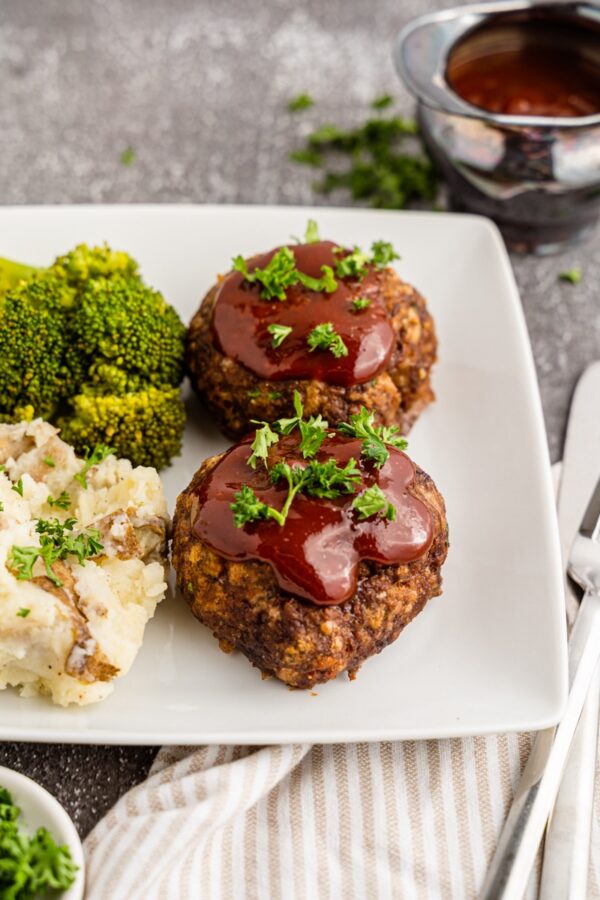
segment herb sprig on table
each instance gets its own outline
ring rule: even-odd
[[[295,497],[300,491],[311,497],[334,499],[345,494],[353,494],[361,483],[361,474],[356,460],[352,458],[343,466],[338,465],[333,458],[321,463],[314,458],[328,434],[328,422],[319,415],[304,419],[304,411],[300,393],[294,392],[294,417],[280,419],[272,424],[256,422],[258,426],[247,463],[254,470],[259,462],[263,463],[273,484],[283,481],[287,483],[287,493],[282,508],[278,510],[261,501],[249,485],[244,485],[236,493],[231,507],[235,526],[242,527],[248,523],[271,518],[283,527]],[[386,444],[402,449],[406,448],[407,442],[397,435],[398,428],[374,425],[374,415],[362,406],[360,413],[352,417],[350,423],[338,427],[338,431],[363,439],[361,454],[380,468],[389,456]],[[374,485],[355,496],[352,506],[361,520],[381,514],[390,521],[396,518],[395,508],[378,486]],[[269,468],[269,449],[280,441],[280,436],[291,434],[297,427],[300,433],[299,448],[307,464],[291,463],[282,458]]]
[[[323,177],[313,186],[318,193],[328,194],[337,189],[347,189],[354,200],[366,200],[373,207],[396,209],[403,208],[413,201],[433,201],[436,197],[438,180],[434,167],[424,152],[410,146],[418,136],[418,127],[415,122],[396,116],[386,117],[371,114],[361,126],[345,130],[331,124],[324,124],[310,134],[304,147],[291,152],[288,157],[295,163],[323,169]],[[392,96],[384,95],[372,101],[371,108],[378,112],[389,109],[393,102]]]
[[[65,845],[58,845],[48,830],[44,828],[38,828],[35,835],[31,837],[21,830],[18,821],[21,811],[15,804],[11,795],[5,788],[0,787],[0,897],[12,900],[30,900],[49,891],[65,891],[74,883],[78,868],[73,861],[69,848]]]

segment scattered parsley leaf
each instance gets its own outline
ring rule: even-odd
[[[380,116],[369,118],[361,127],[345,131],[332,124],[323,125],[308,137],[305,148],[299,149],[289,155],[291,160],[301,164],[326,168],[323,179],[314,186],[317,191],[326,194],[338,189],[349,190],[353,199],[370,201],[371,206],[392,209],[403,208],[414,200],[434,201],[437,190],[437,176],[431,161],[416,148],[402,146],[407,139],[412,140],[419,130],[414,122],[398,117],[385,118]],[[346,169],[339,169],[339,153],[345,154],[348,161]],[[328,168],[329,153],[335,167]]]
[[[53,468],[57,465],[56,464],[53,458],[49,456],[45,456],[43,460],[43,463],[49,467]]]
[[[259,500],[253,490],[249,486],[245,485],[234,495],[234,502],[230,505],[233,515],[235,527],[239,528],[243,527],[247,523],[271,517],[272,518],[278,519],[280,515],[276,510]]]
[[[559,280],[570,283],[574,285],[579,283],[582,279],[583,275],[581,268],[577,267],[571,268],[573,269],[562,271],[559,275]]]
[[[309,108],[314,105],[314,101],[308,93],[303,92],[288,102],[287,106],[288,112],[298,112]]]
[[[62,491],[60,495],[56,498],[51,497],[53,496],[48,495],[47,501],[48,505],[52,507],[56,507],[61,509],[66,510],[70,507],[71,501],[71,497],[67,491]]]
[[[319,324],[310,333],[307,338],[307,343],[309,347],[309,352],[319,349],[322,350],[328,350],[337,358],[348,356],[348,349],[341,336],[337,334],[332,323],[328,322]]]
[[[250,272],[246,262],[242,256],[235,257],[232,261],[233,269],[241,273],[245,281],[252,284],[257,282],[262,285],[260,294],[263,299],[278,299],[285,302],[287,288],[299,283],[314,291],[331,293],[336,290],[337,286],[332,268],[325,265],[321,266],[322,276],[319,280],[297,270],[295,257],[290,247],[282,247],[272,257],[266,266],[262,269],[257,267]]]
[[[369,298],[363,297],[356,297],[352,302],[352,309],[354,312],[358,312],[369,307],[371,302]]]
[[[24,491],[22,478],[20,478],[17,482],[12,485],[11,489],[17,493],[22,497],[23,497],[23,489]]]
[[[289,247],[283,247],[271,257],[268,263],[263,269],[256,267],[250,272],[243,257],[238,256],[233,259],[233,269],[241,273],[246,281],[252,284],[257,282],[261,284],[261,298],[266,299],[273,299],[286,300],[285,292],[287,288],[297,283],[297,273],[295,257]]]
[[[39,548],[35,547],[24,547],[12,546],[9,552],[7,559],[9,569],[13,572],[18,580],[30,580],[33,576],[33,566],[39,555]]]
[[[315,220],[309,219],[307,223],[304,240],[305,244],[320,243],[320,237],[318,225]]]
[[[4,465],[0,465],[0,473],[4,473],[6,470],[6,466]]]
[[[251,468],[255,469],[258,461],[262,461],[267,466],[268,451],[271,446],[279,441],[279,435],[273,431],[268,423],[254,422],[262,426],[255,431],[255,437],[251,445],[252,453],[246,462]]]
[[[374,99],[371,103],[371,108],[377,110],[381,110],[386,108],[393,104],[393,98],[390,94],[386,94],[378,97]]]
[[[389,520],[395,520],[396,516],[396,510],[392,503],[389,502],[379,485],[374,484],[356,496],[351,505],[351,507],[357,511],[360,519],[363,520],[377,514],[381,513]]]
[[[304,458],[311,458],[317,453],[328,434],[328,423],[320,414],[316,417],[312,416],[306,421],[301,418],[298,424],[301,436],[300,446],[299,448]]]
[[[282,397],[282,392],[276,391],[272,391],[268,393],[268,398],[270,401],[274,401]]]
[[[3,512],[4,510],[4,505],[2,501],[0,501],[0,512]]]
[[[28,608],[21,607],[16,614],[18,617],[25,618],[29,615],[31,610]]]
[[[84,458],[84,464],[81,470],[74,477],[80,484],[83,488],[87,490],[87,475],[89,471],[93,466],[98,465],[102,462],[109,456],[116,453],[116,449],[106,445],[100,444],[95,446],[92,450],[87,452]]]
[[[126,166],[130,166],[134,163],[136,156],[134,149],[130,145],[121,152],[120,157],[120,161],[122,165]]]
[[[340,433],[353,437],[362,439],[362,455],[372,461],[378,469],[388,460],[389,454],[386,444],[402,451],[408,446],[407,441],[398,434],[399,429],[395,426],[375,426],[374,421],[375,415],[363,406],[358,414],[352,415],[349,423],[342,423],[337,427]]]
[[[400,257],[395,251],[391,243],[381,240],[372,243],[371,248],[371,263],[378,268],[384,268],[387,266],[394,260],[400,259]]]
[[[317,292],[333,293],[337,288],[337,283],[335,279],[333,269],[329,266],[324,264],[320,267],[323,274],[320,280],[298,271],[298,281],[310,290]]]
[[[257,398],[261,396],[261,391],[257,388],[253,388],[255,389],[248,390],[247,393],[247,397],[252,399]]]
[[[36,531],[39,535],[40,546],[12,546],[8,555],[8,566],[18,580],[29,580],[33,578],[33,567],[38,558],[43,561],[47,577],[58,587],[63,585],[52,569],[52,565],[59,559],[65,559],[70,555],[76,556],[80,564],[84,565],[85,560],[98,555],[103,549],[98,530],[90,527],[76,535],[72,532],[78,521],[71,516],[61,523],[58,519],[39,519],[36,524]]]
[[[272,340],[271,344],[273,348],[278,348],[293,330],[290,326],[281,325],[283,324],[274,323],[269,325],[267,329],[272,336]]]
[[[341,278],[348,277],[357,278],[361,280],[368,274],[368,265],[370,261],[369,255],[355,246],[352,251],[346,253],[343,248],[338,247],[335,251],[338,254],[345,254],[336,262],[336,275]]]
[[[306,148],[293,151],[291,151],[288,155],[289,160],[301,165],[305,165],[317,168],[323,164],[323,158],[320,152],[313,148]]]

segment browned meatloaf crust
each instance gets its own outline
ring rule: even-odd
[[[436,359],[437,343],[433,321],[423,298],[416,289],[401,280],[390,267],[378,273],[382,292],[397,336],[397,342],[387,370],[369,382],[349,387],[332,385],[316,380],[266,381],[256,376],[246,367],[220,352],[214,341],[212,326],[212,312],[219,285],[213,286],[191,321],[186,340],[186,362],[189,376],[195,389],[216,418],[224,433],[233,439],[238,439],[250,430],[252,419],[269,421],[293,415],[293,396],[296,389],[302,394],[306,416],[321,414],[332,425],[349,419],[350,415],[358,413],[362,405],[376,412],[380,424],[398,424],[405,434],[422,411],[435,398],[430,383],[430,370]]]
[[[296,598],[280,589],[270,564],[260,561],[233,562],[219,555],[195,535],[192,526],[196,513],[195,489],[221,457],[215,457],[206,461],[178,500],[175,514],[172,559],[180,589],[196,617],[213,631],[224,651],[239,650],[266,675],[273,675],[292,687],[309,688],[334,678],[345,670],[352,680],[364,661],[394,641],[403,629],[424,607],[428,599],[441,593],[441,568],[447,554],[447,531],[444,501],[430,477],[418,468],[412,492],[430,509],[433,526],[433,543],[424,558],[405,565],[384,565],[370,561],[360,562],[357,592],[352,598],[339,605],[320,607]]]

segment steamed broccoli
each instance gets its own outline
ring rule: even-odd
[[[149,386],[143,390],[124,394],[103,395],[82,393],[73,398],[71,402],[72,412],[58,422],[63,439],[79,448],[92,447],[98,444],[111,444],[120,456],[127,457],[139,465],[153,466],[159,469],[168,465],[172,457],[179,453],[185,418],[185,412],[178,388],[166,386]]]
[[[136,262],[125,253],[113,251],[107,246],[90,248],[83,244],[59,258],[46,270],[0,260],[0,344],[0,420],[10,421],[41,416],[60,423],[64,437],[80,450],[109,439],[119,455],[128,456],[134,463],[164,467],[180,449],[184,420],[183,406],[177,389],[183,377],[183,344],[185,329],[174,309],[159,294],[143,284]]]
[[[185,329],[174,309],[166,303],[162,296],[139,282],[116,277],[111,280],[100,278],[87,282],[73,317],[73,328],[76,344],[82,356],[88,360],[92,382],[96,380],[96,368],[108,364],[126,373],[132,390],[145,383],[178,385],[183,377],[183,341]]]
[[[0,417],[4,419],[28,419],[38,415],[47,418],[52,416],[60,402],[78,390],[84,373],[80,358],[74,350],[64,321],[67,309],[62,291],[52,280],[44,281],[35,279],[14,287],[0,298]]]

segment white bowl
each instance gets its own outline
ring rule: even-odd
[[[82,900],[85,880],[84,868],[85,864],[83,848],[74,824],[62,806],[52,795],[33,780],[10,769],[0,766],[0,786],[9,791],[15,804],[21,809],[20,826],[32,835],[39,827],[46,827],[58,845],[65,844],[69,847],[73,861],[78,867],[76,880],[68,890],[57,895],[62,900]]]

